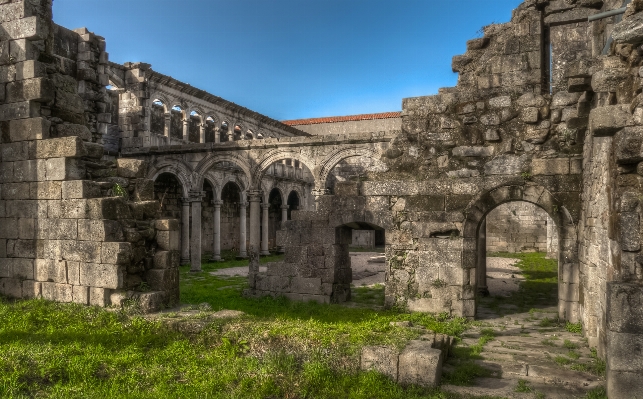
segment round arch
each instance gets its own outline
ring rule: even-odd
[[[276,149],[267,153],[257,164],[252,171],[252,175],[256,179],[252,181],[257,185],[257,189],[260,189],[259,185],[263,178],[267,169],[274,163],[280,160],[290,158],[297,160],[308,168],[312,174],[313,169],[309,166],[307,158],[305,162],[300,152],[290,150]]]
[[[169,107],[168,109],[168,104],[172,103],[164,94],[160,93],[157,92],[150,96],[150,106],[151,108],[153,102],[157,100],[161,102],[162,102],[164,109],[164,113],[168,113],[170,109]]]
[[[463,226],[464,247],[462,259],[462,267],[468,270],[477,268],[478,262],[478,232],[482,222],[490,211],[501,205],[509,202],[522,201],[536,205],[545,211],[555,223],[558,231],[558,271],[559,277],[558,281],[559,291],[558,305],[560,318],[574,322],[578,321],[579,291],[579,284],[563,281],[562,277],[564,269],[568,269],[573,274],[578,275],[579,269],[577,233],[577,225],[567,208],[543,186],[528,183],[523,185],[504,185],[493,188],[482,193],[471,201],[464,212],[466,216]],[[470,283],[477,289],[477,283],[474,278]]]
[[[184,197],[189,197],[189,192],[191,188],[191,178],[192,172],[189,166],[182,161],[174,159],[170,160],[166,159],[167,160],[162,160],[154,164],[147,175],[148,179],[156,181],[159,175],[163,173],[169,173],[175,175],[179,181],[181,183]]]
[[[203,176],[216,164],[222,162],[231,162],[241,168],[245,175],[248,182],[248,186],[251,187],[253,181],[251,177],[251,169],[248,163],[237,155],[224,153],[215,155],[211,153],[201,160],[195,169],[197,180],[197,185],[202,184]]]
[[[377,151],[371,148],[350,147],[352,148],[345,148],[334,151],[323,160],[316,169],[314,174],[316,189],[326,188],[326,183],[329,175],[335,166],[341,161],[347,158],[358,156],[361,156],[376,159],[378,155]]]

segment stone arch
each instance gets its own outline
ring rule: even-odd
[[[577,226],[568,209],[543,186],[528,183],[523,185],[503,185],[484,192],[472,200],[465,210],[466,217],[463,226],[464,246],[462,260],[462,267],[467,270],[476,269],[478,262],[478,231],[482,222],[490,211],[505,203],[517,201],[523,201],[536,205],[545,211],[555,223],[558,231],[558,276],[559,295],[558,300],[559,317],[575,323],[579,318],[578,312],[579,300],[579,286],[578,281],[565,281],[568,275],[578,276],[579,272]],[[475,291],[477,287],[476,281],[472,278],[471,284]],[[475,308],[472,314],[466,314],[463,316],[475,316]]]
[[[313,169],[309,164],[309,160],[303,158],[301,153],[293,150],[276,149],[268,152],[257,164],[252,170],[252,174],[255,178],[254,182],[261,182],[268,167],[269,167],[274,163],[282,159],[291,158],[296,160],[307,167],[312,173]]]
[[[232,153],[217,153],[216,155],[210,152],[204,159],[200,161],[195,170],[197,181],[197,186],[202,183],[204,175],[216,164],[220,162],[229,162],[233,163],[243,170],[248,183],[248,187],[252,187],[253,182],[251,168],[247,161]]]
[[[357,156],[361,156],[373,158],[377,158],[378,152],[372,148],[362,147],[351,147],[347,148],[342,148],[333,152],[326,157],[324,159],[314,171],[316,189],[325,189],[328,177],[335,166],[344,159]]]
[[[155,180],[163,173],[169,173],[175,175],[181,184],[183,190],[183,194],[185,198],[189,197],[189,192],[191,188],[191,181],[192,171],[189,165],[180,160],[174,159],[165,159],[157,162],[151,167],[147,175],[150,180]]]
[[[160,92],[156,92],[149,97],[150,101],[150,108],[154,101],[158,100],[162,102],[164,107],[164,113],[168,113],[170,109],[169,104],[173,103],[166,95]]]

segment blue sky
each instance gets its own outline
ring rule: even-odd
[[[401,98],[435,94],[440,87],[455,85],[458,76],[451,71],[451,57],[466,51],[466,41],[479,36],[480,27],[495,22],[507,22],[520,0],[175,0],[54,0],[54,22],[71,29],[84,27],[106,38],[110,59],[115,62],[138,61],[150,63],[153,69],[278,120],[395,111],[401,110]]]

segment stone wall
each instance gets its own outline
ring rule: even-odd
[[[548,218],[550,224],[553,223],[546,213],[532,204],[516,202],[504,204],[493,210],[486,217],[486,228],[487,252],[509,252],[513,253],[535,251],[548,252]]]
[[[320,123],[306,123],[305,120],[301,121],[286,121],[287,124],[312,135],[347,134],[370,132],[389,131],[399,131],[401,128],[402,119],[399,117],[391,117],[384,119],[366,119],[350,121],[342,121],[340,116],[339,121]]]

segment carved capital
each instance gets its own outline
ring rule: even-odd
[[[261,199],[262,191],[258,190],[252,190],[248,192],[248,197],[249,201],[254,202],[259,202]]]
[[[212,206],[213,204],[215,208],[217,207],[221,207],[223,205],[223,201],[221,200],[214,200],[210,203],[212,203]]]
[[[262,203],[261,206],[262,209],[267,210],[269,209],[270,205],[271,204],[266,203]]]

